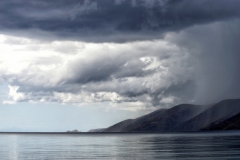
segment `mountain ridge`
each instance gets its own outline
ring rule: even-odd
[[[197,131],[208,130],[207,127],[214,123],[218,122],[217,124],[221,123],[238,114],[240,114],[240,99],[227,99],[211,105],[204,105],[182,104],[178,105],[168,109],[159,109],[143,116],[139,117],[135,119],[128,119],[117,123],[107,128],[100,131],[101,132],[166,132]],[[239,123],[238,119],[232,123]],[[238,127],[238,124],[233,125]],[[218,130],[222,130],[219,127]]]

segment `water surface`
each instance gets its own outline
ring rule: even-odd
[[[164,159],[169,160],[182,159],[186,160],[187,159],[240,159],[240,132],[223,132],[219,133],[189,133],[167,134],[0,134],[0,159],[20,160],[37,159],[43,160],[78,159],[111,159],[115,160],[120,159],[132,160],[136,159],[139,160]]]

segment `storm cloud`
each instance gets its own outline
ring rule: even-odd
[[[52,102],[76,104],[95,103],[102,103],[112,106],[140,109],[154,107],[169,107],[181,103],[188,103],[207,104],[216,102],[223,99],[240,97],[240,66],[238,62],[240,58],[238,41],[240,41],[240,11],[238,7],[240,4],[239,0],[175,0],[104,0],[98,1],[94,0],[70,1],[62,0],[57,2],[41,0],[31,1],[7,1],[3,0],[0,6],[0,42],[1,46],[0,53],[0,81],[9,85],[9,99],[4,102]]]
[[[25,0],[18,1],[14,0],[4,0],[0,2],[0,18],[1,22],[0,26],[1,32],[9,34],[18,34],[24,36],[28,36],[32,38],[40,37],[46,39],[61,39],[76,40],[92,42],[122,42],[140,40],[149,40],[162,38],[165,33],[169,31],[179,31],[185,28],[201,24],[205,24],[210,22],[219,21],[236,18],[240,16],[239,6],[240,2],[237,0],[220,0],[216,1],[204,0],[122,0],[103,0],[99,1],[95,0],[68,1],[62,0],[56,2],[44,0],[29,1]]]

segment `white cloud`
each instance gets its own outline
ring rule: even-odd
[[[164,97],[159,101],[162,103],[166,104],[170,104],[174,103],[176,98],[172,96],[168,96],[170,97]]]
[[[3,101],[2,104],[5,105],[12,105],[17,103],[14,101]]]
[[[0,76],[5,82],[9,83],[10,90],[9,95],[15,101],[37,101],[41,102],[56,101],[62,103],[99,103],[104,102],[134,104],[138,102],[147,106],[151,104],[158,105],[161,103],[168,103],[164,100],[160,101],[165,95],[169,97],[171,86],[183,85],[192,80],[191,60],[189,61],[189,52],[164,39],[162,40],[135,42],[121,44],[111,43],[85,43],[74,41],[54,41],[50,42],[42,41],[35,41],[31,39],[0,35],[0,44],[5,47],[0,49]],[[160,93],[161,98],[158,97]]]
[[[20,93],[18,92],[19,86],[8,86],[9,88],[9,96],[13,98],[14,101],[20,101],[25,100],[26,96],[22,93]]]

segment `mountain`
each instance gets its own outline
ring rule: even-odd
[[[183,104],[174,107],[170,109],[160,109],[147,115],[134,119],[126,120],[116,124],[103,131],[106,132],[143,132],[147,131],[150,132],[167,131],[171,131],[176,125],[193,117],[202,111],[206,108],[205,106],[201,106],[185,104]]]
[[[99,128],[97,129],[92,129],[87,132],[101,132],[107,128]]]
[[[216,121],[218,121],[220,122],[225,120],[231,117],[240,112],[240,99],[233,99],[229,100],[224,100],[214,105],[213,105],[208,109],[196,116],[189,120],[185,122],[184,122],[178,126],[177,126],[176,130],[179,131],[197,131],[207,126]]]
[[[226,120],[221,122],[217,121],[216,121],[212,123],[208,126],[202,129],[203,130],[240,130],[240,113],[239,113],[234,116]]]
[[[208,126],[214,122],[218,121],[219,122],[223,122],[228,119],[232,117],[238,113],[240,113],[240,99],[231,99],[227,100],[224,100],[218,103],[211,105],[198,105],[184,104],[178,105],[169,109],[160,109],[153,112],[135,119],[131,119],[125,120],[107,128],[100,132],[162,132],[185,131],[198,131]]]

